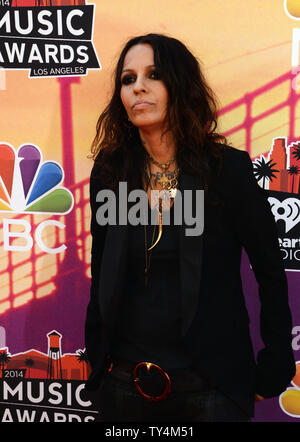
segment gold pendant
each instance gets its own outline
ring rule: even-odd
[[[163,199],[159,198],[159,204],[158,221],[159,227],[158,236],[156,240],[153,245],[149,248],[148,247],[148,251],[149,251],[155,247],[159,241],[162,235],[162,200]]]
[[[176,187],[178,182],[177,179],[178,173],[170,172],[156,172],[155,174],[151,174],[155,177],[154,180],[156,186],[158,182],[163,188],[164,189],[168,189],[172,187]]]
[[[158,215],[159,223],[159,227],[158,236],[154,244],[149,248],[148,247],[148,251],[149,251],[155,247],[159,241],[162,235],[162,214],[160,211]]]

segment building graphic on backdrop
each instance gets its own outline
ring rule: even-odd
[[[63,354],[62,349],[62,335],[54,329],[43,338],[48,338],[48,352],[44,353],[33,349],[17,354],[10,354],[8,346],[0,349],[0,377],[1,395],[0,422],[71,422],[75,421],[84,422],[97,420],[98,413],[84,389],[85,384],[90,368],[85,350],[78,349],[76,354]]]
[[[254,160],[254,173],[261,186],[265,189],[275,191],[292,193],[298,195],[300,194],[300,142],[293,142],[287,146],[286,137],[277,137],[273,139],[273,144],[267,157],[262,155]]]
[[[62,353],[62,335],[55,330],[53,330],[46,335],[44,340],[48,339],[47,345],[48,349],[47,353],[31,349],[22,353],[10,354],[8,347],[0,348],[0,378],[5,379],[14,379],[18,378],[23,379],[76,380],[86,381],[90,371],[86,350],[78,349],[75,354],[66,353]]]
[[[300,142],[291,142],[288,146],[286,137],[275,137],[268,155],[261,155],[253,161],[253,173],[261,187],[267,190],[269,195],[268,199],[277,225],[279,242],[285,265],[286,270],[296,271],[300,271]]]

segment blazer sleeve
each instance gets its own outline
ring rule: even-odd
[[[98,292],[100,271],[103,251],[106,233],[106,226],[101,226],[97,224],[96,217],[96,213],[100,203],[96,203],[96,196],[99,190],[101,190],[101,185],[96,175],[98,166],[94,165],[90,178],[90,196],[91,218],[91,233],[92,237],[91,258],[91,278],[90,299],[87,308],[85,327],[85,344],[88,357],[92,370],[94,369],[98,362],[102,340],[102,324],[98,299],[99,294]]]
[[[257,281],[261,306],[260,315],[260,332],[264,345],[257,355],[256,378],[256,392],[266,398],[277,396],[284,391],[295,374],[295,363],[291,344],[292,338],[292,319],[288,301],[288,285],[278,241],[278,234],[275,221],[268,199],[268,193],[258,185],[253,173],[253,165],[248,153],[240,150],[240,166],[238,172],[238,181],[236,187],[238,193],[236,227],[242,244],[248,256]]]

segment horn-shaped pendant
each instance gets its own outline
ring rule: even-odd
[[[148,251],[149,251],[155,247],[159,241],[162,235],[162,200],[163,199],[159,198],[159,206],[158,219],[159,229],[157,238],[153,245],[149,248],[148,247]]]

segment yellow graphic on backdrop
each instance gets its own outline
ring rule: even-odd
[[[288,387],[286,391],[281,394],[279,398],[279,402],[282,410],[287,414],[292,417],[300,418],[300,361],[296,361],[296,373],[291,383],[294,387]]]
[[[284,3],[285,13],[292,18],[300,20],[300,1],[298,0],[285,0]]]

